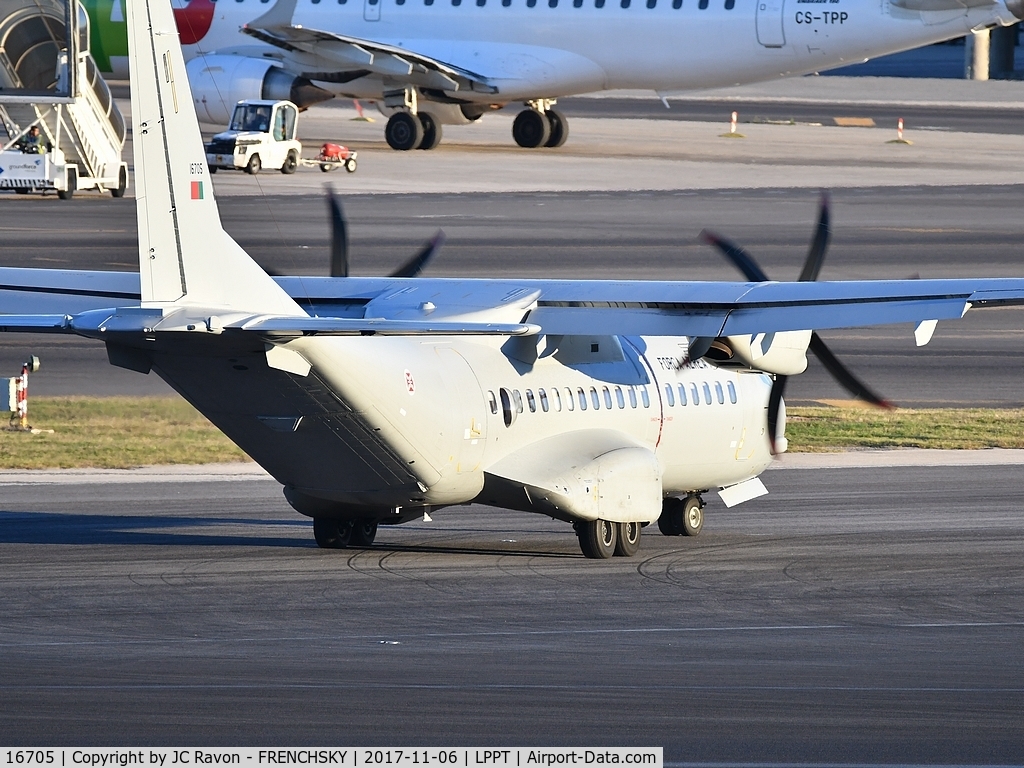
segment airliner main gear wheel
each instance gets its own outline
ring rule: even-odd
[[[545,146],[551,137],[551,124],[546,115],[533,109],[526,109],[519,113],[514,122],[512,130],[513,138],[519,146],[526,148],[534,148]]]
[[[436,148],[441,141],[443,132],[441,124],[434,115],[426,112],[419,112],[417,116],[423,127],[423,138],[417,149],[430,150]]]
[[[618,539],[618,525],[612,522],[600,520],[582,521],[574,523],[580,546],[585,557],[592,559],[606,559],[612,557],[616,550]]]
[[[631,557],[636,554],[640,547],[641,525],[639,522],[630,522],[626,523],[618,523],[618,534],[614,555],[624,557]]]
[[[544,146],[550,148],[563,146],[567,139],[569,134],[569,127],[567,118],[561,111],[554,109],[550,109],[546,111],[545,115],[550,125],[550,136]]]
[[[343,521],[331,518],[318,517],[313,519],[314,536],[317,544],[320,548],[337,549],[342,549],[347,547],[353,532],[353,523],[349,521]]]
[[[424,134],[423,125],[417,116],[408,112],[400,111],[390,117],[385,128],[385,137],[388,144],[393,149],[403,151],[415,149],[423,142]]]
[[[369,547],[373,542],[378,529],[378,523],[375,521],[367,521],[357,521],[353,526],[349,542],[349,546],[360,547]]]

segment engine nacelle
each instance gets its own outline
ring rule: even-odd
[[[812,331],[806,330],[726,337],[734,356],[752,368],[770,373],[784,375],[795,375],[803,372],[807,366],[806,352],[810,341]]]
[[[224,54],[195,57],[187,63],[186,69],[199,121],[221,125],[228,123],[238,101],[249,99],[289,100],[303,110],[314,104],[333,98],[333,94],[312,84],[308,79],[288,73],[273,60]]]

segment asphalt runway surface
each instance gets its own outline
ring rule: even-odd
[[[1024,131],[1024,112],[1019,109],[980,108],[976,106],[959,106],[839,105],[813,103],[735,100],[703,101],[669,99],[671,107],[667,110],[661,101],[653,96],[649,99],[629,98],[573,98],[559,99],[557,107],[569,117],[612,118],[630,118],[708,122],[729,125],[731,111],[737,111],[739,124],[773,121],[836,125],[835,118],[871,118],[877,126],[895,128],[901,117],[907,131],[926,130],[959,131],[1021,135]]]
[[[664,745],[667,762],[1019,764],[1024,758],[1024,602],[1023,480],[1018,466],[768,471],[770,495],[729,511],[710,498],[704,531],[697,539],[665,537],[648,527],[637,558],[585,561],[567,524],[477,506],[439,510],[433,520],[383,530],[369,550],[323,551],[314,547],[310,522],[290,511],[273,481],[199,482],[22,484],[6,475],[0,517],[0,731],[4,745]]]
[[[428,275],[469,276],[730,280],[739,277],[717,252],[697,239],[702,228],[710,228],[749,248],[771,277],[795,279],[805,257],[819,201],[817,190],[727,190],[691,192],[540,193],[345,195],[344,204],[350,227],[350,258],[354,274],[385,274],[409,257],[440,227],[448,240]],[[832,192],[833,238],[822,279],[850,279],[1024,275],[1021,211],[1024,186],[980,186],[843,189]],[[916,348],[911,326],[826,332],[822,334],[844,361],[883,395],[904,406],[1024,406],[1024,312],[1017,310],[971,311],[962,321],[941,323],[930,346]],[[83,196],[69,205],[48,198],[0,198],[3,263],[7,266],[135,270],[136,266],[135,210],[132,201]],[[313,184],[307,196],[223,197],[219,200],[226,229],[266,268],[285,274],[326,274],[329,234],[325,202]],[[85,339],[10,335],[0,339],[0,370],[15,373],[27,354],[38,354],[44,367],[33,379],[32,392],[39,394],[166,394],[171,391],[157,378],[109,367],[102,347]],[[846,397],[813,358],[807,372],[790,380],[786,395],[791,404]]]

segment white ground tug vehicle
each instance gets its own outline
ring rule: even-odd
[[[356,153],[339,146],[326,144],[316,159],[302,159],[302,143],[296,139],[298,108],[291,101],[245,100],[237,103],[227,131],[216,134],[206,146],[207,163],[212,174],[219,169],[242,169],[253,175],[265,168],[278,170],[286,174],[294,173],[298,165],[319,166],[325,172],[336,166],[344,166],[350,173],[356,170]],[[343,152],[328,155],[327,146]]]

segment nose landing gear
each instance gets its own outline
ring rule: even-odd
[[[691,494],[684,499],[668,498],[664,500],[662,513],[658,521],[659,530],[666,536],[697,536],[702,529],[704,519],[703,510],[705,503],[699,494]]]

